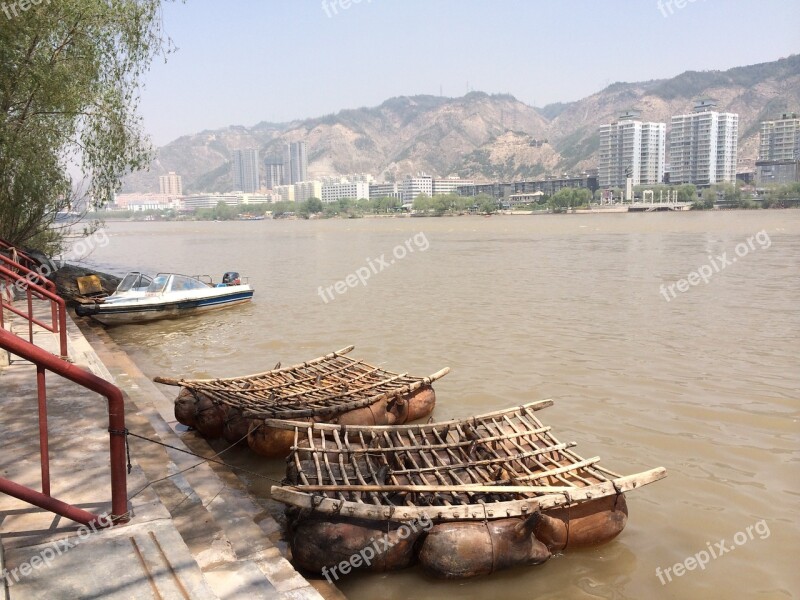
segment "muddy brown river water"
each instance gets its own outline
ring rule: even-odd
[[[338,582],[348,598],[558,599],[735,598],[782,599],[800,597],[800,251],[800,210],[675,213],[187,223],[108,223],[108,244],[97,248],[87,262],[106,269],[208,273],[218,278],[229,269],[248,275],[257,292],[253,304],[181,320],[113,328],[110,333],[150,376],[235,376],[296,363],[355,343],[353,355],[397,371],[425,375],[449,365],[452,373],[437,383],[437,419],[461,417],[549,397],[556,403],[539,415],[562,441],[578,441],[577,451],[587,457],[601,455],[605,467],[626,474],[664,465],[668,478],[628,494],[630,516],[626,530],[608,546],[558,555],[542,565],[460,582],[433,581],[416,569],[388,574],[358,574]],[[284,463],[263,464],[243,454],[233,459],[281,477]],[[270,486],[260,479],[250,483],[254,494],[264,496]],[[705,558],[701,552],[717,555],[700,566],[687,557]]]

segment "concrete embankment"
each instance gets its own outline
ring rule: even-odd
[[[211,457],[215,452],[200,438],[182,434],[172,416],[172,404],[100,328],[83,323],[79,328],[71,318],[68,322],[69,358],[76,364],[119,386],[125,397],[127,430],[176,449],[129,436],[132,468],[127,483],[131,522],[94,533],[80,528],[74,523],[7,496],[0,495],[0,577],[0,597],[9,600],[40,598],[188,598],[197,599],[272,598],[299,599],[342,598],[338,591],[323,580],[310,585],[281,554],[280,527],[257,500],[248,495],[241,481],[230,469],[203,461],[180,450]],[[104,398],[49,373],[47,378],[52,496],[98,514],[110,509],[110,482],[108,462],[108,418]],[[39,439],[36,412],[36,367],[11,355],[10,365],[0,369],[0,448],[0,475],[34,489],[40,489]],[[34,342],[51,351],[57,348],[53,334],[36,328]],[[20,319],[7,319],[6,327],[21,335],[28,329]],[[36,307],[43,317],[47,306]]]

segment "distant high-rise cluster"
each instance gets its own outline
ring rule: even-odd
[[[232,154],[233,172],[234,190],[251,193],[258,191],[260,186],[259,151],[255,148],[233,150]]]
[[[628,111],[615,122],[601,126],[599,131],[598,182],[600,187],[606,189],[625,186],[629,178],[633,185],[646,185],[662,183],[665,179],[668,153],[669,183],[678,184],[688,183],[702,186],[735,181],[738,149],[738,115],[733,113],[721,113],[714,110],[715,104],[707,99],[696,104],[692,113],[673,116],[668,137],[665,123],[651,123],[639,121],[637,112]]]
[[[171,171],[166,175],[159,176],[159,188],[160,194],[170,196],[179,196],[183,195],[182,184],[182,177]]]

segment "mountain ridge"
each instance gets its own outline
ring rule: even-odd
[[[740,114],[739,170],[751,168],[756,160],[759,124],[762,119],[779,117],[782,112],[800,112],[800,54],[778,60],[719,71],[687,71],[671,78],[634,82],[616,82],[580,100],[532,107],[509,95],[474,91],[456,98],[429,95],[399,96],[387,99],[378,106],[345,109],[322,116],[279,123],[264,121],[250,127],[237,125],[185,135],[159,148],[150,171],[131,174],[124,182],[124,191],[157,191],[158,176],[172,170],[182,175],[185,193],[231,190],[230,152],[237,147],[259,147],[262,157],[279,156],[282,144],[305,139],[309,146],[309,175],[366,172],[390,181],[411,173],[424,172],[437,176],[457,175],[478,180],[513,179],[580,171],[596,166],[595,154],[599,144],[598,127],[630,108],[639,109],[643,120],[669,123],[670,116],[690,111],[696,97],[714,98],[720,111]]]

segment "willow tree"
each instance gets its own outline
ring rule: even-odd
[[[51,251],[57,248],[61,234],[52,227],[57,213],[85,199],[89,207],[100,207],[111,199],[125,173],[146,167],[152,161],[152,147],[137,113],[140,80],[156,56],[166,56],[171,48],[162,33],[161,0],[68,0],[28,1],[6,2],[0,18],[0,236],[14,243]]]

